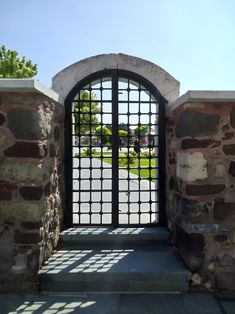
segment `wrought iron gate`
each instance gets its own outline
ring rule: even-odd
[[[101,225],[126,226],[142,226],[160,224],[164,223],[164,124],[164,105],[165,101],[156,88],[142,77],[131,72],[119,70],[106,70],[92,75],[76,85],[67,98],[66,103],[67,108],[66,123],[66,165],[67,183],[68,225]]]

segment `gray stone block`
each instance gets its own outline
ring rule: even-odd
[[[10,109],[7,115],[7,120],[8,120],[7,124],[8,128],[12,131],[16,139],[33,140],[41,140],[46,139],[50,135],[51,129],[51,118],[50,114],[46,112],[42,109],[36,111],[29,109],[18,108]]]

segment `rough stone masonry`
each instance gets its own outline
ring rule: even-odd
[[[63,132],[64,110],[63,106],[41,88],[35,88],[34,81],[30,80],[32,86],[25,88],[23,80],[21,88],[14,88],[9,91],[7,81],[5,91],[0,91],[0,291],[37,292],[38,288],[37,274],[41,265],[51,254],[58,240],[60,226],[63,215],[62,211],[64,186],[63,175]]]
[[[235,96],[225,92],[221,95],[216,92],[189,92],[180,98],[168,108],[167,137],[168,144],[167,169],[168,175],[167,196],[168,200],[167,209],[168,223],[173,232],[174,244],[188,267],[192,271],[191,288],[221,290],[235,290],[235,143]]]

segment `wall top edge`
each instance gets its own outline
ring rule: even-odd
[[[64,98],[56,92],[53,90],[43,85],[40,81],[32,79],[0,79],[0,92],[33,92],[44,95],[61,104],[64,104]]]
[[[235,102],[235,91],[231,91],[219,90],[218,91],[212,90],[190,90],[178,98],[173,102],[169,103],[167,106],[167,112],[169,112],[186,103],[201,102]]]

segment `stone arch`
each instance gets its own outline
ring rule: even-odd
[[[77,62],[65,68],[56,74],[52,79],[52,89],[62,96],[65,99],[76,84],[93,73],[108,69],[117,69],[126,70],[138,74],[146,79],[154,85],[165,99],[169,102],[176,100],[179,95],[179,87],[180,83],[167,72],[157,65],[149,61],[136,57],[120,53],[118,54],[106,54],[90,57]]]

